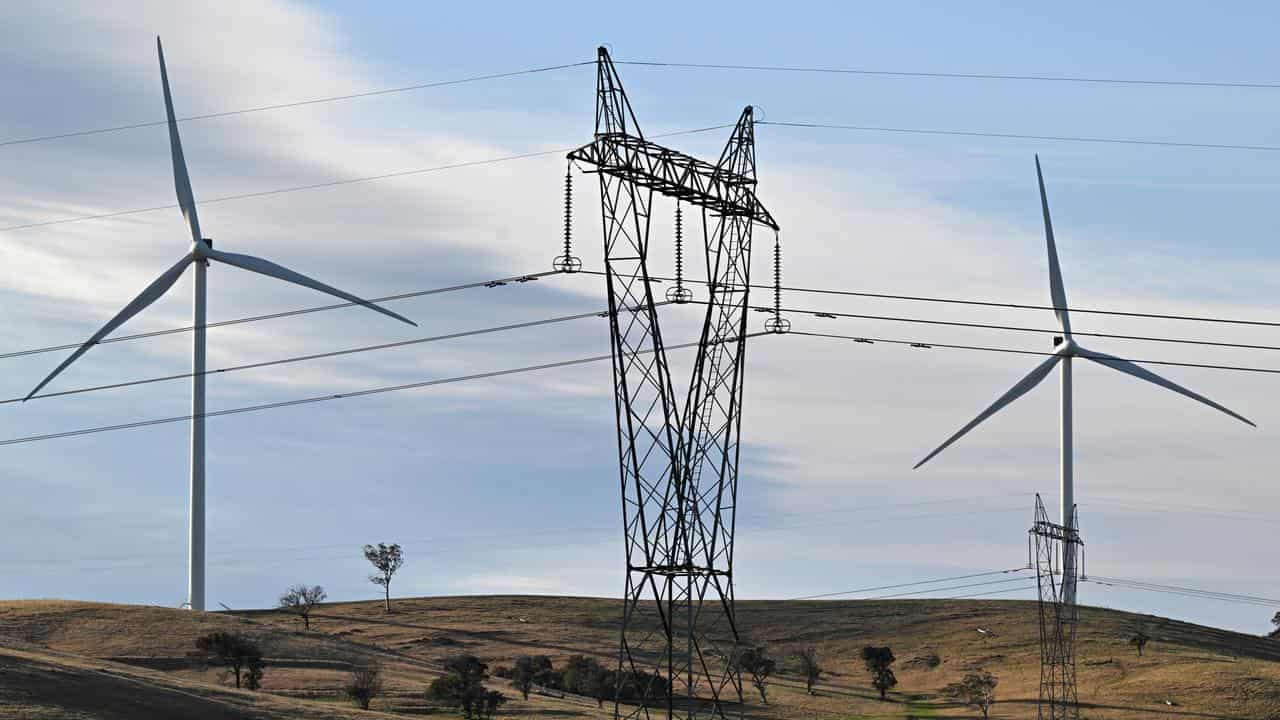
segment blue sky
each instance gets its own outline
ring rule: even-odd
[[[1212,12],[1191,4],[1090,4],[1059,12],[993,3],[941,4],[648,4],[642,14],[623,8],[386,4],[354,16],[349,4],[267,1],[198,6],[146,2],[126,13],[104,5],[65,3],[18,9],[0,31],[0,82],[9,91],[0,136],[14,138],[157,119],[163,113],[152,37],[162,34],[181,116],[582,60],[608,42],[617,59],[986,73],[1273,82],[1275,9],[1261,3]],[[358,546],[379,540],[404,542],[409,557],[396,594],[527,592],[616,595],[623,583],[609,368],[605,364],[209,421],[209,602],[264,606],[292,582],[324,583],[333,598],[373,597]],[[783,226],[788,284],[1045,303],[1048,295],[1032,154],[1042,155],[1072,305],[1276,319],[1275,153],[968,139],[764,127],[757,134],[761,196]],[[739,597],[789,597],[1013,567],[1023,563],[1033,492],[1056,493],[1056,393],[1046,385],[918,472],[910,465],[1032,367],[1027,358],[851,345],[797,337],[761,339],[749,352],[737,572]],[[1257,420],[1256,432],[1169,394],[1095,367],[1077,370],[1077,485],[1090,573],[1280,597],[1280,582],[1259,575],[1273,531],[1277,392],[1271,378],[1173,367],[1162,372]],[[1092,85],[622,67],[621,74],[647,134],[732,122],[746,103],[760,107],[766,120],[1277,145],[1280,90]],[[367,296],[545,270],[558,249],[562,160],[552,157],[202,207],[201,223],[220,248],[259,254]],[[198,199],[576,145],[591,135],[594,73],[582,69],[183,124],[182,133]],[[186,427],[174,425],[0,448],[7,501],[0,509],[0,597],[64,597],[175,605],[185,596]],[[0,352],[82,340],[186,249],[180,215],[173,210],[0,233]],[[210,331],[210,367],[600,309],[600,279],[582,276],[396,302],[421,332],[352,309]],[[1,147],[0,227],[173,202],[164,128]],[[606,326],[583,322],[211,378],[209,407],[213,409],[606,353]],[[0,407],[0,439],[185,413],[188,390],[178,382]],[[186,371],[189,339],[173,336],[96,348],[56,382],[66,388]],[[1082,600],[1260,633],[1274,610],[1086,586]],[[210,272],[211,321],[321,303],[318,295],[218,266]],[[797,329],[1044,349],[1047,337],[795,317]],[[975,311],[791,295],[798,307],[1052,327],[1050,313]],[[1082,316],[1076,329],[1275,343],[1264,331]],[[1278,366],[1273,354],[1105,341],[1097,349],[1142,358]],[[587,266],[600,266],[598,207],[587,175],[578,180],[575,238]],[[3,396],[23,395],[59,361],[52,353],[0,361]],[[185,325],[191,288],[186,279],[123,333]],[[658,271],[670,269],[670,207],[659,206],[652,240]],[[716,156],[725,131],[670,139],[691,153]],[[692,314],[672,310],[668,338],[693,336]],[[757,247],[757,276],[770,272],[768,253]]]

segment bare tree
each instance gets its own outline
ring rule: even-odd
[[[304,622],[304,628],[309,630],[309,618],[315,606],[327,599],[327,594],[321,585],[309,586],[302,584],[291,587],[279,597],[278,607],[297,614]]]
[[[349,680],[345,688],[346,695],[364,710],[368,710],[373,699],[382,693],[383,688],[382,669],[379,663],[375,661],[362,661],[355,662],[352,668]]]
[[[983,671],[978,673],[969,673],[960,681],[946,686],[943,690],[944,694],[954,698],[961,702],[982,712],[984,718],[988,718],[990,707],[995,701],[995,689],[998,683],[998,679],[988,672]]]
[[[369,576],[370,581],[384,588],[385,611],[390,613],[390,586],[393,576],[403,566],[403,554],[400,545],[380,543],[376,545],[365,545],[363,551],[366,558],[375,568],[377,572]]]
[[[807,691],[810,696],[814,694],[814,684],[819,680],[821,675],[824,671],[819,662],[817,649],[811,645],[799,650],[794,656],[798,660],[799,669],[805,678]]]
[[[1275,638],[1280,638],[1280,612],[1277,612],[1271,620],[1272,624],[1276,626],[1276,630],[1275,630],[1270,633],[1270,637]]]

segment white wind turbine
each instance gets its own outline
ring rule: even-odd
[[[1043,178],[1037,154],[1036,165],[1047,246],[1052,304],[1062,333],[1062,338],[1055,338],[1054,354],[1038,366],[976,417],[915,465],[920,467],[985,420],[1029,391],[1043,381],[1057,364],[1061,364],[1061,470],[1060,512],[1061,526],[1071,526],[1075,506],[1073,472],[1072,358],[1080,357],[1173,391],[1218,410],[1251,426],[1256,426],[1250,420],[1203,396],[1164,378],[1130,361],[1083,348],[1072,337],[1070,321]],[[1069,603],[1075,600],[1075,566],[1073,553],[1064,552],[1062,565],[1064,576],[1064,594]]]
[[[417,325],[404,317],[353,295],[263,259],[251,256],[213,250],[211,241],[201,235],[195,203],[179,137],[161,44],[157,37],[157,47],[167,118],[177,199],[193,241],[189,252],[161,275],[65,360],[28,395],[28,400],[94,345],[165,294],[191,264],[195,267],[193,302],[192,401],[190,447],[189,587],[188,603],[191,610],[205,610],[205,436],[206,272],[209,261],[213,260],[323,292],[366,307],[412,325]]]

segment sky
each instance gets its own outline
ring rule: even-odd
[[[994,3],[787,3],[589,5],[377,3],[231,2],[43,3],[12,8],[0,31],[0,141],[147,122],[164,117],[153,38],[163,36],[176,110],[182,117],[590,60],[601,43],[610,48],[642,128],[649,135],[732,123],[749,103],[765,121],[1280,146],[1280,90],[663,68],[620,61],[857,68],[866,70],[1274,83],[1276,7],[1257,2],[1211,11],[1184,3],[1078,4],[1069,11]],[[619,596],[624,580],[610,367],[593,364],[208,420],[208,606],[267,607],[291,583],[324,584],[331,599],[375,598],[361,544],[399,541],[407,556],[393,595],[537,593]],[[1071,306],[1274,321],[1278,279],[1275,152],[762,127],[757,128],[758,195],[781,224],[786,285],[1043,304],[1050,300],[1033,155],[1042,161]],[[1034,356],[852,343],[795,335],[751,340],[745,389],[736,575],[738,598],[790,598],[1024,566],[1035,492],[1057,512],[1058,398],[1052,379],[919,470],[911,466],[1033,367]],[[244,199],[229,196],[579,146],[593,133],[594,68],[579,68],[185,122],[180,126],[204,231],[219,249],[256,254],[367,297],[547,271],[561,241],[564,153]],[[1087,574],[1280,598],[1280,580],[1267,573],[1280,493],[1274,482],[1280,426],[1274,375],[1155,365],[1151,368],[1253,419],[1258,429],[1103,367],[1076,362],[1076,482]],[[176,208],[25,228],[16,226],[174,203],[166,131],[156,126],[0,147],[0,353],[83,341],[190,245]],[[177,423],[0,447],[0,598],[75,598],[179,606],[186,592],[187,426]],[[210,329],[210,369],[605,309],[602,278],[584,274],[400,300],[388,306],[420,323],[417,330],[358,308]],[[608,326],[593,319],[209,377],[210,411],[606,354]],[[795,330],[1048,351],[1052,313],[787,293],[786,307],[1044,328],[1035,334],[790,314]],[[0,440],[186,414],[190,391],[182,380],[0,406]],[[189,334],[97,346],[49,386],[55,391],[189,371]],[[1260,633],[1277,610],[1087,584],[1080,601]],[[224,266],[209,269],[210,322],[326,304],[321,295]],[[1276,344],[1268,328],[1087,315],[1073,317],[1078,331]],[[1127,358],[1280,368],[1275,352],[1098,339],[1087,346]],[[574,249],[589,269],[603,265],[595,177],[575,177]],[[2,398],[22,397],[61,360],[59,352],[0,358]],[[191,275],[118,333],[148,332],[189,323]],[[650,249],[654,273],[672,271],[671,202],[656,203]],[[727,128],[660,140],[699,157],[718,157]],[[661,316],[668,343],[696,338],[696,311],[670,307]],[[759,232],[753,253],[756,278],[772,274],[771,237]],[[1031,581],[921,594],[935,597],[1027,587]],[[675,373],[688,374],[691,354],[672,352]],[[1027,589],[992,597],[1034,598]]]

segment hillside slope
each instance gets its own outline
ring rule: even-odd
[[[157,693],[172,692],[164,683],[180,683],[180,690],[224,702],[247,695],[218,685],[217,673],[192,666],[185,657],[196,636],[211,629],[234,628],[258,638],[270,659],[263,692],[277,697],[261,703],[312,700],[293,707],[291,718],[348,717],[337,696],[351,658],[377,657],[387,669],[390,694],[374,708],[404,712],[423,712],[422,692],[447,656],[464,652],[478,655],[492,666],[511,663],[522,654],[548,654],[558,663],[572,654],[590,655],[611,663],[618,643],[620,602],[606,599],[510,596],[407,599],[397,601],[390,616],[375,602],[329,604],[318,609],[311,632],[302,632],[297,620],[278,611],[196,614],[171,609],[64,602],[6,602],[0,604],[0,713],[15,694],[9,684],[38,676],[41,687],[62,688],[69,699],[81,693],[83,676],[59,675],[45,666],[82,661],[99,677],[155,685]],[[752,718],[973,717],[972,711],[956,707],[938,695],[941,688],[969,671],[982,668],[1000,677],[995,718],[1033,718],[1040,671],[1036,604],[1017,601],[898,601],[740,601],[740,625],[755,641],[766,643],[785,668],[771,685],[769,706],[750,696],[746,712]],[[1082,608],[1078,645],[1079,690],[1083,716],[1100,720],[1150,717],[1256,720],[1280,719],[1280,642],[1167,620],[1095,608]],[[503,717],[609,717],[584,698],[533,695],[527,702],[515,698],[503,709]],[[899,684],[887,703],[878,701],[856,656],[866,644],[888,644],[896,651]],[[788,658],[802,646],[816,646],[828,671],[814,696],[807,695]],[[91,711],[91,702],[68,699],[63,713],[35,717],[120,717]],[[191,713],[182,717],[276,717],[265,704],[224,715]],[[1141,659],[1126,641],[1139,623],[1153,639]],[[111,699],[112,687],[93,688],[92,692]],[[495,680],[495,687],[514,697],[514,691]]]

